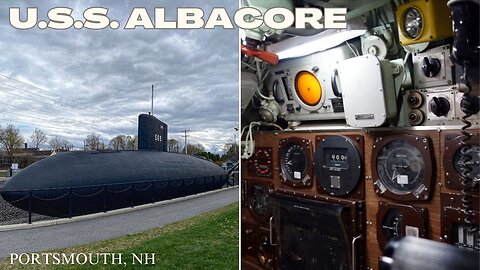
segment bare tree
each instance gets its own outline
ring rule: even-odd
[[[85,150],[95,150],[102,149],[102,139],[100,135],[95,133],[92,133],[87,136],[85,140]]]
[[[118,135],[111,140],[108,147],[114,150],[126,150],[127,148],[127,136],[125,135]]]
[[[138,150],[138,136],[135,135],[134,137],[128,136],[126,138],[126,150]]]
[[[174,139],[168,139],[168,150],[169,152],[180,153],[180,145],[178,141]]]
[[[38,149],[44,146],[48,141],[47,135],[41,130],[37,128],[36,128],[34,132],[32,133],[30,137],[30,141],[31,145],[37,149]]]
[[[62,150],[69,151],[73,149],[73,144],[70,143],[67,139],[57,136],[56,136],[48,141],[51,149],[54,150]]]
[[[226,160],[230,159],[234,160],[238,160],[238,145],[235,141],[235,143],[228,143],[224,144],[222,148],[223,154],[222,159]]]
[[[9,157],[13,157],[13,155],[16,149],[20,148],[24,142],[24,139],[20,133],[19,129],[14,127],[12,124],[8,124],[5,128],[0,128],[0,143],[2,144],[6,151]]]
[[[205,151],[205,147],[201,144],[200,143],[194,144],[187,143],[187,153],[190,154],[194,155]],[[184,150],[183,148],[182,153],[185,153],[185,149]]]

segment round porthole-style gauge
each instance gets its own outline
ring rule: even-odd
[[[360,180],[361,180],[362,164],[362,160],[360,154],[352,140],[348,137],[337,135],[333,135],[319,140],[316,149],[314,157],[315,175],[319,186],[328,193],[335,196],[343,196],[349,194],[357,187]]]
[[[271,177],[272,175],[272,165],[273,167],[272,160],[272,148],[268,147],[260,147],[255,149],[253,161],[253,164],[255,171],[256,176]]]
[[[375,140],[372,158],[372,172],[375,179],[375,191],[380,195],[394,199],[403,200],[427,200],[429,197],[432,178],[432,155],[431,157],[429,138],[425,137],[408,135],[397,135],[384,138],[380,137]]]
[[[310,142],[311,141],[292,137],[281,141],[279,146],[280,148],[280,156],[281,179],[284,184],[290,185],[296,187],[306,187],[311,185],[311,179],[310,175],[311,167],[311,157]]]
[[[268,217],[270,213],[269,200],[269,195],[271,191],[267,186],[258,184],[255,184],[250,188],[249,193],[249,206],[251,210],[252,210],[254,214],[260,217]]]
[[[459,189],[463,188],[462,182],[465,180],[473,181],[476,179],[480,179],[480,147],[478,144],[480,137],[478,133],[471,135],[471,139],[466,141],[464,146],[461,141],[465,137],[456,133],[447,133],[444,135],[445,141],[443,156],[443,164],[445,173],[446,187],[454,189]],[[478,181],[474,186],[475,188],[479,187]]]
[[[397,240],[403,237],[408,236],[420,237],[425,238],[427,235],[427,230],[428,210],[425,208],[416,208],[412,206],[383,202],[379,202],[379,207],[376,215],[377,219],[377,238],[380,248],[384,249],[385,245],[391,240]]]
[[[315,106],[321,102],[322,96],[322,88],[319,81],[315,75],[307,71],[301,71],[296,74],[295,81],[295,86],[296,92],[298,96],[302,102],[309,106]]]

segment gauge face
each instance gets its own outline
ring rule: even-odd
[[[255,185],[251,188],[250,201],[250,206],[252,210],[255,214],[259,216],[263,216],[267,213],[269,205],[268,200],[269,195],[267,190],[264,186],[260,185]]]
[[[408,9],[405,13],[404,19],[403,24],[404,22],[404,31],[407,36],[412,39],[417,39],[415,38],[419,37],[422,32],[423,28],[423,20],[421,12],[417,9],[412,7]]]
[[[454,157],[454,161],[453,159],[455,169],[457,173],[461,176],[466,178],[470,180],[476,179],[480,179],[480,147],[476,145],[466,145],[456,151]],[[460,164],[465,164],[465,169],[464,167]],[[462,155],[462,151],[464,151],[464,155]]]
[[[382,221],[382,226],[381,228],[382,234],[385,240],[385,242],[387,242],[391,240],[395,240],[400,238],[403,237],[403,216],[402,212],[398,209],[394,208],[391,208],[386,212],[384,217]]]
[[[398,194],[406,194],[417,190],[424,182],[424,175],[425,165],[422,154],[417,147],[414,146],[407,142],[400,140],[394,140],[394,141],[387,143],[381,150],[376,160],[377,172],[380,182],[384,184],[387,189],[393,193]]]
[[[306,175],[307,165],[307,156],[305,151],[302,145],[296,142],[290,142],[284,147],[282,152],[281,163],[282,171],[285,177],[289,180],[295,182],[301,182]]]
[[[316,76],[311,73],[307,71],[302,71],[296,74],[295,81],[295,87],[298,95],[301,100],[306,104],[310,106],[314,106],[318,104],[321,100],[322,96],[322,89],[320,84]]]
[[[315,174],[319,187],[331,195],[338,196],[343,196],[352,193],[356,188],[360,182],[362,169],[362,161],[359,150],[351,138],[345,136],[335,135],[325,137],[321,136],[317,136],[316,141],[318,142],[314,156]],[[363,138],[357,137],[358,142],[363,142]]]
[[[254,163],[255,173],[258,176],[265,176],[270,177],[272,174],[272,163],[271,148],[258,148],[255,153]]]

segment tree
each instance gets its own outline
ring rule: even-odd
[[[178,141],[174,139],[168,139],[168,150],[169,152],[180,153],[180,145]]]
[[[24,142],[24,139],[20,133],[19,129],[14,127],[12,124],[8,124],[7,127],[3,128],[0,127],[0,143],[2,144],[6,151],[9,157],[13,157],[13,155],[16,149],[20,148]]]
[[[224,154],[223,154],[222,158],[223,160],[227,160],[231,159],[234,160],[238,160],[238,144],[236,143],[227,143],[223,145],[222,150]]]
[[[34,132],[32,133],[30,137],[30,141],[31,145],[37,149],[39,149],[45,145],[48,141],[47,135],[41,130],[37,128],[36,128]]]
[[[187,154],[194,155],[205,151],[205,147],[201,144],[199,143],[197,144],[187,144]],[[185,153],[185,147],[182,151],[182,153]]]
[[[138,137],[136,134],[134,137],[128,136],[126,136],[126,150],[138,150]]]
[[[73,149],[73,144],[70,143],[67,139],[57,136],[56,136],[48,141],[51,149],[54,150],[60,150],[69,151]]]
[[[87,136],[84,143],[84,150],[97,150],[102,148],[102,139],[100,135],[95,133],[92,133]]]
[[[111,140],[108,147],[114,150],[126,150],[127,148],[127,136],[125,135],[118,135]]]

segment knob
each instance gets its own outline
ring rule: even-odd
[[[423,103],[423,99],[422,95],[418,92],[411,92],[408,96],[407,98],[407,102],[410,108],[414,109],[419,108],[422,104]]]
[[[479,102],[480,104],[480,98],[477,96],[472,96],[464,95],[461,100],[460,105],[461,110],[466,114],[468,114],[472,115],[478,113],[480,109]]]
[[[410,112],[408,116],[408,120],[410,124],[410,125],[415,126],[420,125],[424,120],[424,116],[421,110],[415,109]]]
[[[447,98],[443,97],[433,97],[433,98],[429,103],[429,107],[431,112],[438,117],[445,116],[447,115],[450,109],[450,103]]]
[[[434,77],[439,73],[441,68],[441,64],[439,60],[436,58],[424,57],[423,59],[422,70],[425,76],[428,77]]]

